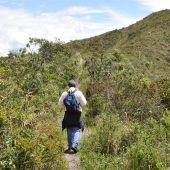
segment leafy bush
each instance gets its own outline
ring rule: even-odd
[[[1,137],[0,148],[1,152],[0,161],[0,168],[3,169],[32,169],[36,168],[45,169],[66,169],[66,164],[63,157],[64,145],[64,140],[61,135],[61,131],[60,127],[56,127],[58,121],[53,118],[49,118],[49,116],[39,116],[31,114],[27,114],[22,116],[20,114],[16,118],[16,114],[10,115],[5,115],[1,111],[0,124],[0,131]]]
[[[169,89],[170,85],[170,79],[168,78],[161,78],[163,79],[159,80],[158,84],[159,84],[161,88],[160,89],[161,98],[162,98],[161,102],[164,104],[167,109],[170,109],[170,87]]]
[[[88,139],[84,141],[81,145],[82,152],[81,159],[82,165],[85,169],[98,170],[103,168],[108,170],[113,169],[142,169],[140,170],[149,169],[166,169],[169,165],[169,151],[167,150],[170,142],[169,137],[170,133],[169,128],[169,115],[165,115],[161,120],[159,125],[155,119],[150,119],[149,123],[145,125],[141,125],[140,123],[133,124],[129,122],[128,124],[119,120],[117,116],[112,116],[107,115],[103,116],[97,122],[96,130],[92,134]]]
[[[168,151],[167,149],[170,141],[169,140],[169,134],[167,134],[169,130],[170,129],[163,125],[162,121],[165,119],[170,119],[166,115],[163,119],[162,117],[160,124],[153,119],[151,119],[148,125],[144,126],[139,126],[141,125],[136,126],[135,131],[137,139],[134,144],[132,144],[127,153],[129,161],[131,162],[131,164],[129,168],[138,169],[166,169],[169,165],[168,159],[169,155]]]

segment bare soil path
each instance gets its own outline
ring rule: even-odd
[[[68,162],[68,170],[82,170],[82,168],[80,166],[80,159],[78,153],[76,154],[65,154],[65,157]],[[89,136],[90,132],[88,129],[85,129],[83,133],[81,131],[80,137],[80,141],[81,141],[88,136]]]

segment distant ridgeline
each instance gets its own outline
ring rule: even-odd
[[[63,170],[67,168],[67,164],[63,155],[64,147],[66,143],[61,130],[61,122],[64,111],[57,105],[59,96],[67,87],[68,80],[75,79],[78,83],[81,89],[86,95],[88,104],[83,115],[86,127],[93,128],[91,136],[84,140],[80,149],[81,154],[81,164],[85,170],[93,170],[105,169],[109,170],[118,169],[126,170],[137,169],[143,170],[148,169],[168,169],[170,166],[170,153],[168,149],[170,142],[170,34],[170,10],[165,10],[152,14],[137,23],[125,28],[108,32],[98,36],[82,40],[73,41],[69,43],[65,44],[59,41],[53,42],[43,39],[37,39],[31,38],[28,44],[17,52],[12,52],[6,57],[0,58],[0,158],[0,169],[50,169],[54,170],[59,169]],[[32,49],[39,47],[38,53]]]

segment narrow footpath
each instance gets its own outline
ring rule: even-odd
[[[68,170],[82,170],[82,168],[80,166],[80,160],[78,152],[77,154],[65,154],[65,157],[68,162]],[[90,132],[88,129],[85,129],[83,133],[81,131],[80,136],[80,142],[85,138],[88,136],[89,136]]]

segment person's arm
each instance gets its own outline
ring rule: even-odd
[[[82,92],[80,92],[79,99],[81,107],[82,106],[86,105],[87,103],[87,101]]]
[[[67,92],[63,92],[60,98],[59,99],[58,104],[60,105],[64,105],[64,103],[63,103],[65,96],[66,98]]]

